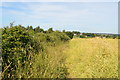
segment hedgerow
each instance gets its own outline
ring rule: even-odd
[[[26,63],[26,61],[31,59],[31,56],[37,53],[39,48],[40,48],[40,44],[39,46],[36,41],[33,38],[33,37],[28,34],[28,33],[23,27],[19,26],[15,26],[13,27],[3,28],[2,35],[2,57],[3,61],[2,65],[3,75],[4,73],[3,77],[8,78],[12,78],[17,77],[17,75],[16,71],[18,68],[18,64],[22,64],[21,65],[23,68]]]
[[[56,45],[57,47],[58,43],[67,42],[70,38],[64,33],[57,31],[52,31],[48,30],[49,32],[42,30],[44,29],[38,28],[32,28],[32,26],[25,28],[25,27],[20,25],[16,26],[11,25],[13,26],[7,27],[2,28],[2,60],[3,58],[2,65],[2,78],[30,78],[35,77],[39,78],[43,77],[45,78],[47,77],[52,78],[50,77],[58,78],[62,77],[62,78],[66,77],[67,73],[67,68],[64,66],[63,65],[64,61],[61,62],[61,60],[64,60],[62,56],[59,61],[56,63],[53,62],[54,66],[47,65],[51,62],[49,61],[54,61],[54,56],[53,54],[51,58],[49,54],[50,51],[47,50],[47,48],[53,47],[54,50]],[[48,72],[46,73],[45,71],[49,68]],[[56,57],[58,57],[59,58],[61,56],[56,55]],[[54,72],[50,73],[52,72],[50,71],[56,71]],[[40,30],[37,30],[38,29]],[[43,74],[45,75],[42,75]],[[48,74],[50,75],[47,75]],[[57,74],[59,75],[56,75]]]

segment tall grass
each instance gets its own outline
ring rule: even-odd
[[[63,50],[67,48],[67,44],[63,43],[65,44],[58,45],[54,47],[49,47],[51,46],[47,47],[47,48],[45,52],[41,54],[35,56],[34,60],[33,69],[31,69],[35,72],[33,72],[33,76],[31,77],[36,78],[36,77],[43,78],[65,78],[66,76],[67,74],[68,76],[67,69],[64,62],[65,62],[66,57],[64,56],[66,56],[62,50]]]
[[[18,26],[14,26],[3,28],[2,37],[2,56],[3,60],[2,65],[2,76],[3,80],[5,78],[66,78],[67,74],[67,69],[65,65],[64,64],[65,60],[65,56],[62,50],[67,48],[67,41],[70,39],[66,34],[59,31],[53,31],[50,33],[46,33],[40,32],[33,34],[34,30],[33,29],[31,34],[31,30],[28,30],[24,27],[20,25]]]
[[[25,27],[18,25],[20,26],[14,26],[3,28],[2,37],[2,60],[3,58],[2,65],[2,78],[53,78],[114,78],[118,77],[118,53],[118,41],[119,40],[115,39],[87,38],[86,39],[76,38],[70,40],[71,37],[68,37],[65,33],[58,31],[52,31],[36,32],[32,29],[28,31]],[[68,34],[72,35],[72,34],[68,32]]]
[[[52,47],[53,46],[47,46],[45,51],[42,52],[33,56],[32,61],[31,59],[30,64],[26,64],[24,68],[20,67],[17,70],[18,74],[16,75],[20,75],[17,77],[22,78],[66,78],[67,74],[68,76],[67,67],[65,66],[65,62],[64,64],[66,57],[64,56],[66,56],[64,52],[62,51],[67,48],[67,43],[61,43],[61,46],[60,44],[56,46]]]
[[[118,40],[116,39],[104,39],[98,38],[100,39],[93,38],[83,39],[77,38],[75,38],[71,40],[69,44],[69,48],[70,49],[66,50],[67,58],[67,64],[66,64],[68,68],[68,72],[70,73],[69,77],[72,78],[117,78],[118,76]]]

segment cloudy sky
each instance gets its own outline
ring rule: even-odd
[[[67,30],[71,30],[71,31],[75,30],[85,32],[93,32],[112,33],[117,33],[118,31],[118,2],[3,2],[1,6],[0,5],[0,9],[2,9],[2,22],[4,22],[0,26],[4,25],[3,26],[9,25],[9,23],[15,21],[15,24],[20,24],[25,26],[30,25],[35,26],[33,27],[39,26],[43,28],[43,29],[47,29],[51,27],[56,30],[63,30],[63,29]]]

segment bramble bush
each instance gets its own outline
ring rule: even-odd
[[[70,37],[66,35],[66,34],[59,31],[57,31],[52,33],[49,35],[54,36],[52,37],[56,40],[53,41],[65,41],[63,42],[70,40]]]
[[[65,78],[67,74],[67,69],[65,65],[64,64],[65,59],[64,56],[62,56],[60,55],[64,53],[59,53],[60,52],[62,47],[61,46],[58,50],[59,45],[62,43],[62,44],[66,42],[70,39],[66,34],[58,31],[52,31],[48,30],[49,32],[43,30],[43,29],[36,27],[38,28],[33,29],[31,25],[26,28],[20,25],[16,26],[12,26],[14,25],[11,26],[2,28],[2,60],[3,58],[2,65],[2,78],[40,78]],[[53,54],[50,54],[51,50],[53,51]],[[59,59],[57,62],[53,62],[55,61],[58,59],[59,58]],[[56,53],[58,53],[60,54],[56,54]],[[55,55],[56,57],[56,58],[54,57]],[[48,49],[49,47],[49,51]],[[61,56],[61,59],[60,57]]]
[[[60,43],[58,42],[65,42],[71,39],[64,33],[57,31],[55,31],[51,33],[43,33],[43,32],[35,34],[34,37],[37,41],[38,42],[42,44],[43,44],[43,47],[47,42],[47,46],[49,43],[51,45],[55,45]]]
[[[18,68],[18,64],[22,64],[21,65],[23,68],[26,63],[26,61],[31,59],[31,56],[38,52],[39,46],[34,40],[32,37],[32,36],[29,35],[27,31],[26,33],[26,30],[20,26],[13,26],[15,27],[11,27],[3,28],[2,35],[2,57],[3,61],[2,65],[3,75],[4,73],[3,77],[7,78],[11,78],[18,77],[16,71]]]

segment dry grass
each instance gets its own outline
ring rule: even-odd
[[[65,63],[66,56],[64,52],[64,51],[67,47],[67,43],[62,43],[61,41],[61,44],[54,46],[46,46],[46,51],[45,51],[42,53],[38,54],[34,57],[34,61],[31,61],[35,63],[32,64],[32,71],[31,69],[32,75],[29,77],[36,78],[65,78],[68,73],[67,74],[67,70],[65,66],[65,65],[64,61]]]
[[[109,39],[93,38],[89,38],[87,39],[83,38],[83,39],[79,38],[75,38],[66,43],[62,42],[58,45],[54,46],[48,46],[44,47],[47,49],[42,53],[36,54],[31,62],[31,64],[27,65],[26,65],[25,69],[22,69],[21,66],[18,70],[18,75],[20,79],[22,77],[27,78],[65,78],[68,73],[69,73],[68,78],[114,78],[118,77],[118,40],[116,39]],[[68,68],[68,72],[67,70],[66,68]]]
[[[71,74],[67,77],[74,78],[114,78],[118,77],[118,40],[116,39],[111,39],[91,38],[85,39],[75,38],[71,40],[69,44],[69,49],[68,49],[65,51],[67,55],[66,64],[69,69],[68,68],[68,72]]]

